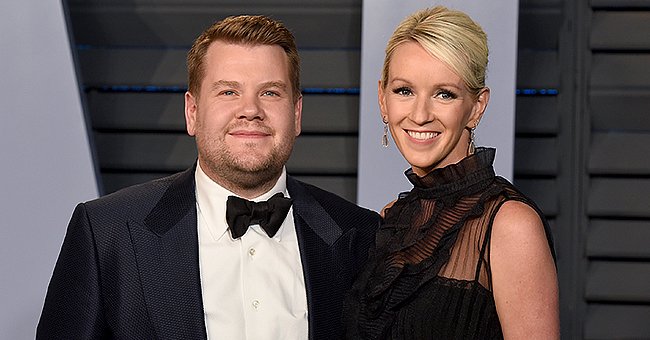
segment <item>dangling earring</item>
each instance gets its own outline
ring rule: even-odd
[[[470,129],[470,136],[468,150],[468,156],[474,154],[475,150],[475,143],[474,141],[475,137],[475,133],[474,133],[476,126],[475,126],[471,128]]]
[[[388,147],[388,123],[385,116],[383,116],[382,119],[382,121],[384,125],[383,130],[383,134],[381,140],[381,144],[384,148]]]

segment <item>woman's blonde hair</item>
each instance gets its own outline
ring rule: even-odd
[[[456,10],[452,10],[442,6],[438,6],[418,11],[404,19],[395,30],[389,40],[386,48],[382,74],[382,87],[387,85],[390,61],[395,50],[400,44],[410,41],[417,42],[431,55],[446,64],[461,77],[469,90],[476,96],[485,86],[485,78],[488,60],[488,52],[487,37],[483,29],[466,14]]]

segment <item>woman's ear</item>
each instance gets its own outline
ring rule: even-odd
[[[385,92],[383,87],[383,83],[380,79],[378,82],[378,102],[380,111],[380,115],[382,119],[383,122],[386,115],[386,111]]]
[[[467,127],[472,129],[476,127],[480,121],[483,115],[487,108],[490,96],[490,90],[488,87],[484,87],[484,88],[480,90],[475,103],[474,104],[470,118],[468,122]]]

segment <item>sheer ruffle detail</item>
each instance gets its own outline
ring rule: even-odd
[[[459,163],[435,170],[424,177],[418,177],[410,170],[405,173],[414,186],[413,190],[401,198],[387,211],[385,220],[377,235],[377,250],[372,254],[369,261],[371,268],[360,281],[365,281],[364,287],[355,287],[358,299],[362,301],[356,313],[367,322],[385,325],[391,318],[392,313],[408,300],[423,286],[437,278],[442,268],[448,263],[460,230],[468,220],[484,215],[484,202],[500,192],[498,187],[490,187],[496,177],[492,165],[495,153],[495,149],[479,148],[475,154],[464,159]],[[362,338],[382,338],[378,334],[362,336]]]
[[[414,191],[422,190],[421,193],[425,198],[444,198],[449,195],[454,196],[471,193],[486,187],[485,182],[490,181],[496,176],[492,165],[496,154],[496,148],[477,147],[475,153],[465,158],[458,163],[434,170],[423,177],[419,177],[410,169],[406,170],[405,174],[408,179],[414,186]]]
[[[399,275],[412,278],[423,272],[429,273],[415,280],[411,279],[405,281],[418,281],[409,284],[411,293],[424,283],[437,275],[444,264],[448,262],[452,247],[455,243],[459,231],[468,219],[484,214],[484,204],[487,199],[497,194],[501,190],[489,190],[495,176],[492,166],[496,150],[487,148],[477,148],[477,152],[458,163],[433,171],[424,177],[418,177],[410,170],[405,173],[415,187],[410,193],[395,203],[386,213],[385,221],[377,236],[377,244],[385,245],[376,256],[385,260],[377,264],[375,272],[384,274],[370,278],[368,285],[368,298],[376,298],[388,289]],[[408,296],[404,296],[382,306],[390,308]]]
[[[386,217],[377,235],[376,246],[371,252],[364,271],[359,274],[344,304],[346,339],[501,339],[502,335],[493,295],[490,262],[490,235],[495,216],[503,203],[510,200],[518,200],[534,208],[542,218],[551,250],[552,240],[548,226],[537,206],[503,178],[495,176],[492,164],[495,154],[495,149],[478,148],[476,153],[456,164],[435,170],[423,177],[417,177],[411,170],[405,173],[414,187],[410,192],[402,194],[392,207],[386,211]]]

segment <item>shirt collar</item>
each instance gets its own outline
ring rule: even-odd
[[[220,240],[228,232],[228,227],[225,216],[226,214],[226,203],[228,196],[240,196],[228,190],[212,180],[202,169],[198,161],[195,172],[196,190],[196,195],[198,210],[206,223],[210,232],[215,240]],[[251,200],[256,202],[267,200],[276,193],[280,192],[289,197],[286,186],[286,168],[283,167],[281,174],[275,184],[270,190]],[[274,237],[281,240],[282,227]]]

